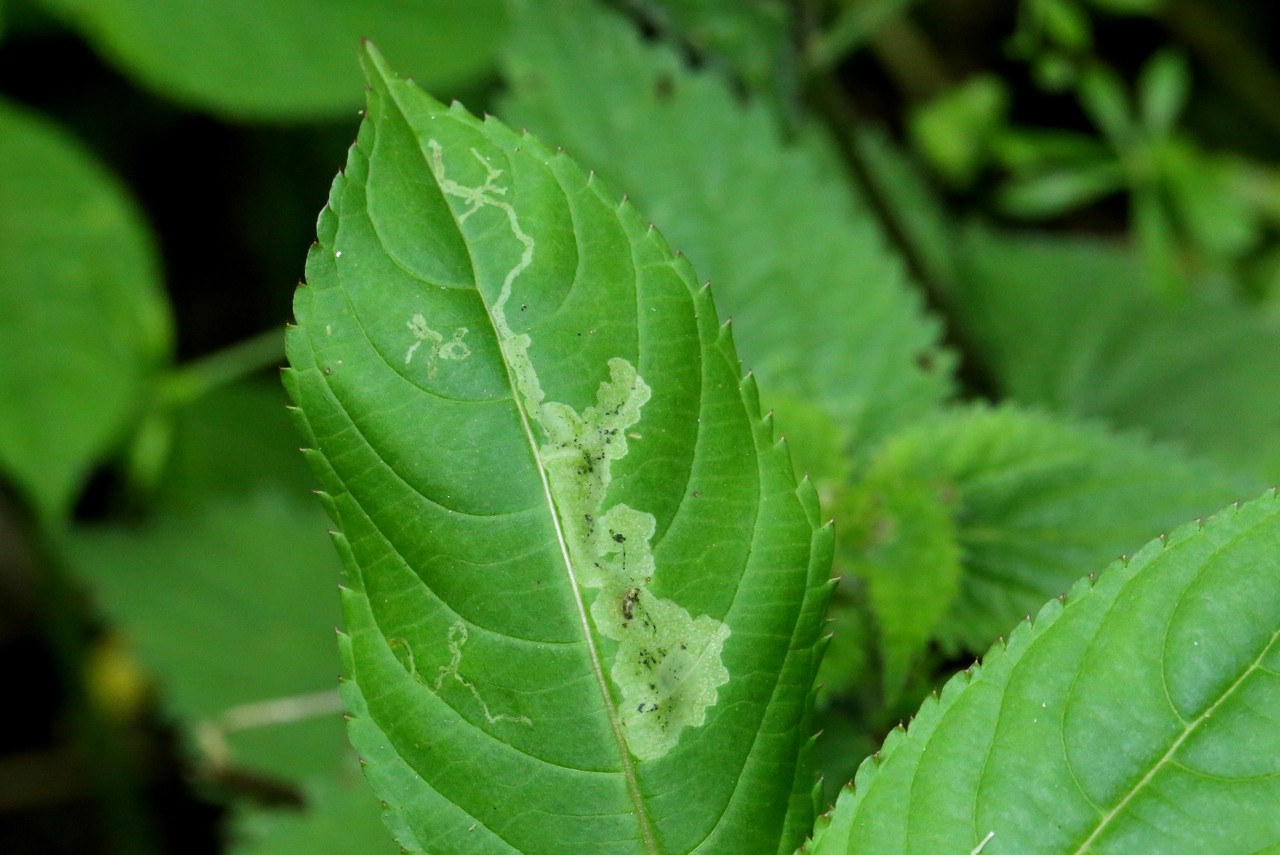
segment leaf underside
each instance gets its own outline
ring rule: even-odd
[[[794,847],[812,817],[811,778],[802,761],[831,547],[809,484],[795,485],[785,447],[774,439],[707,292],[652,227],[569,159],[498,123],[443,106],[391,74],[372,47],[364,58],[371,86],[366,120],[322,215],[288,342],[291,369],[285,375],[347,566],[344,696],[353,715],[349,730],[399,841],[411,851],[774,852]]]
[[[1280,500],[1273,493],[1152,542],[1127,563],[1116,563],[1097,580],[1082,579],[1062,601],[1052,601],[973,668],[951,680],[905,730],[894,730],[877,756],[867,760],[805,851],[820,853],[1008,853],[1261,852],[1280,845],[1280,624]]]

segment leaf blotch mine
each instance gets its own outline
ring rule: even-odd
[[[618,502],[606,508],[613,463],[628,455],[628,442],[640,439],[640,434],[628,430],[637,424],[652,392],[631,362],[618,357],[607,360],[608,378],[599,384],[595,402],[579,411],[568,404],[547,400],[530,353],[532,337],[514,331],[506,315],[517,279],[532,264],[537,243],[524,229],[499,180],[504,172],[474,148],[470,153],[484,168],[485,179],[479,186],[467,186],[447,175],[443,147],[434,139],[427,141],[433,174],[442,192],[467,204],[456,216],[459,224],[486,209],[499,214],[522,250],[518,261],[506,274],[489,312],[520,408],[542,435],[538,455],[559,522],[573,576],[582,594],[595,591],[589,611],[596,633],[617,643],[608,675],[620,696],[617,707],[628,750],[641,760],[656,760],[674,748],[684,728],[701,726],[730,675],[722,662],[723,646],[731,631],[725,623],[706,615],[695,617],[676,602],[656,596],[651,588],[658,572],[653,555],[654,515]],[[443,346],[427,333],[425,318],[413,333],[421,329],[443,359]]]

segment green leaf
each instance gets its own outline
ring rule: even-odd
[[[1168,0],[1088,0],[1089,5],[1113,14],[1126,15],[1152,15],[1158,13]]]
[[[1243,257],[1261,243],[1262,223],[1252,201],[1242,187],[1254,181],[1243,161],[1227,156],[1210,155],[1189,141],[1180,139],[1167,141],[1159,150],[1159,169],[1175,216],[1197,247],[1212,258],[1230,261]]]
[[[787,4],[779,0],[634,0],[630,3],[642,9],[646,16],[659,22],[661,26],[675,30],[696,49],[724,59],[758,94],[781,95],[780,87],[795,84],[795,60],[791,34],[792,22]]]
[[[870,502],[907,484],[928,485],[934,496],[945,496],[963,559],[963,574],[947,620],[930,627],[952,651],[980,652],[1021,617],[1035,612],[1043,602],[1067,590],[1083,568],[1101,566],[1175,526],[1264,488],[1261,479],[1241,478],[1129,435],[1115,435],[1094,424],[1080,424],[1007,406],[996,409],[975,407],[952,411],[908,429],[888,441],[874,459],[864,489]],[[927,569],[904,561],[886,574],[893,581]]]
[[[1043,28],[1045,36],[1056,47],[1064,49],[1071,53],[1078,53],[1090,50],[1093,42],[1093,29],[1091,20],[1085,10],[1072,0],[1033,0],[1027,5],[1039,26]]]
[[[155,248],[135,206],[110,174],[62,130],[6,102],[0,102],[0,239],[0,366],[0,467],[49,524],[66,516],[92,466],[123,440],[130,425],[140,417],[159,367],[168,359],[171,333],[167,304],[162,293]]]
[[[907,13],[920,0],[874,0],[874,2],[846,4],[826,31],[812,34],[808,50],[808,63],[811,69],[818,72],[830,70],[846,57],[856,53],[875,37],[879,31]]]
[[[957,318],[1005,393],[1018,400],[1084,416],[1105,418],[1117,426],[1138,428],[1235,469],[1273,482],[1280,477],[1280,376],[1273,368],[1280,363],[1280,331],[1274,322],[1238,306],[1201,299],[1161,302],[1148,296],[1144,269],[1129,250],[1102,241],[1020,236],[973,229],[965,237],[963,286],[952,303]]]
[[[1013,178],[999,187],[995,199],[996,204],[1001,212],[1013,217],[1032,219],[1058,216],[1108,196],[1124,188],[1125,178],[1122,168],[1111,160],[1091,163],[1081,163],[1049,169]]]
[[[1188,290],[1179,257],[1180,246],[1171,211],[1160,188],[1153,183],[1136,187],[1131,200],[1131,215],[1132,225],[1152,287],[1152,292],[1155,296],[1171,301],[1185,296]]]
[[[1191,85],[1190,71],[1185,56],[1167,49],[1156,54],[1144,65],[1138,81],[1139,103],[1144,128],[1151,136],[1166,136],[1172,132],[1185,106]]]
[[[713,284],[721,307],[735,320],[735,337],[745,360],[766,389],[822,404],[857,443],[868,444],[929,411],[950,394],[950,357],[939,349],[937,324],[923,313],[919,297],[909,289],[900,261],[891,253],[873,215],[855,197],[825,142],[815,132],[785,143],[772,116],[759,104],[743,105],[723,80],[710,73],[690,71],[669,48],[644,44],[624,20],[568,2],[526,3],[504,57],[512,95],[502,104],[502,115],[554,142],[625,189]]]
[[[961,554],[951,502],[954,498],[944,480],[902,471],[902,467],[874,465],[835,509],[842,524],[838,541],[838,567],[864,580],[869,601],[879,627],[885,692],[894,698],[906,682],[912,660],[928,642],[957,594],[961,577]],[[887,442],[888,447],[896,444],[896,438]]]
[[[303,496],[312,479],[300,454],[279,387],[246,381],[219,389],[174,412],[172,453],[153,502],[157,510],[141,525],[74,529],[65,549],[72,569],[93,594],[127,649],[160,688],[159,699],[197,752],[201,776],[298,791],[306,805],[298,810],[257,806],[244,797],[231,801],[236,853],[305,851],[309,853],[394,851],[392,841],[380,819],[381,805],[364,783],[342,726],[337,691],[338,657],[332,641],[339,614],[335,585],[341,572],[323,531],[323,513]],[[326,836],[341,842],[342,850],[324,849]]]
[[[1098,64],[1086,69],[1081,75],[1078,85],[1078,95],[1081,106],[1094,124],[1118,152],[1126,152],[1133,147],[1137,130],[1130,101],[1124,85],[1119,76],[1107,67]]]
[[[324,778],[309,783],[305,790],[306,807],[300,811],[243,807],[235,814],[231,832],[230,855],[388,855],[400,851],[391,839],[381,818],[381,805],[360,776],[357,769],[355,774],[344,779]]]
[[[150,88],[174,100],[232,117],[305,120],[350,115],[358,108],[358,79],[351,63],[361,38],[375,38],[424,84],[451,91],[476,82],[491,70],[496,49],[507,29],[504,0],[414,0],[328,0],[319,4],[302,0],[237,0],[211,3],[206,0],[168,0],[162,4],[141,0],[40,0],[84,34],[110,60]]]
[[[940,197],[927,180],[924,173],[881,127],[858,128],[852,140],[867,166],[867,179],[874,184],[878,194],[888,202],[886,208],[897,229],[910,246],[925,274],[942,293],[951,292],[959,277],[956,227]]]
[[[1064,600],[1049,602],[1033,622],[1020,624],[1005,644],[992,649],[982,664],[950,680],[938,698],[927,701],[908,729],[891,732],[879,754],[865,762],[806,851],[814,853],[924,853],[928,855],[1169,852],[1222,853],[1274,851],[1280,841],[1280,727],[1274,711],[1280,706],[1280,505],[1274,493],[1147,545],[1128,563],[1114,563],[1097,581],[1081,580]]]
[[[288,781],[332,773],[344,766],[344,735],[336,694],[338,663],[331,644],[340,613],[333,587],[339,571],[323,532],[323,515],[301,497],[264,486],[252,494],[212,496],[199,507],[171,508],[134,527],[75,529],[62,546],[70,567],[87,586],[147,672],[158,682],[165,708],[205,750],[205,761]]]
[[[411,851],[775,851],[794,846],[812,819],[812,776],[803,757],[831,546],[810,485],[795,486],[784,444],[776,443],[705,287],[634,210],[568,159],[492,120],[480,122],[459,106],[447,109],[391,73],[372,49],[364,59],[371,86],[366,119],[320,221],[287,347],[292,368],[285,376],[334,517],[348,573],[344,602],[351,734],[399,841]]]
[[[1047,168],[1059,168],[1077,164],[1094,163],[1104,160],[1114,160],[1114,153],[1105,143],[1094,136],[1072,131],[1009,126],[1002,129],[992,142],[994,156],[999,164],[1017,176],[1032,175]]]
[[[975,180],[988,159],[991,139],[1007,120],[1010,97],[1007,86],[996,75],[982,74],[973,77],[949,89],[940,96],[917,108],[911,113],[909,126],[913,143],[943,177],[954,185],[966,188]]]
[[[276,382],[243,381],[212,390],[172,414],[173,436],[166,465],[153,501],[154,506],[202,506],[211,495],[250,495],[267,487],[295,493],[312,488],[314,482],[308,467],[297,450],[298,436],[286,413],[287,399]]]

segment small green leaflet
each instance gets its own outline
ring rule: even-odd
[[[567,158],[501,125],[440,104],[392,74],[372,47],[363,58],[371,87],[366,120],[322,215],[289,339],[289,387],[347,568],[343,646],[351,735],[399,842],[411,851],[778,852],[795,846],[812,823],[812,779],[805,753],[831,547],[812,486],[795,482],[785,446],[761,416],[753,379],[743,379],[730,335],[689,266],[632,207]]]

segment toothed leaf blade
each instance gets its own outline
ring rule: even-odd
[[[1005,394],[1018,401],[1109,421],[1121,427],[1138,429],[1233,468],[1274,482],[1280,475],[1280,376],[1272,369],[1280,359],[1280,333],[1274,320],[1232,302],[1197,295],[1174,301],[1156,301],[1147,294],[1145,269],[1130,249],[1096,240],[1065,240],[973,229],[963,241],[964,274],[954,304],[957,318]]]
[[[394,75],[371,47],[364,58],[371,87],[366,118],[321,218],[289,339],[286,377],[346,562],[344,657],[351,734],[399,842],[413,852],[591,851],[595,852],[776,851],[794,846],[812,819],[811,776],[798,758],[809,736],[809,700],[830,555],[830,531],[819,524],[814,489],[795,482],[785,448],[761,416],[753,379],[741,379],[732,340],[689,267],[629,205],[571,161],[498,123],[445,107]]]
[[[930,855],[1173,852],[1222,853],[1272,851],[1280,842],[1280,721],[1274,711],[1280,707],[1280,500],[1272,493],[1146,545],[1129,563],[1116,562],[1097,579],[1080,580],[1062,602],[1055,599],[988,653],[981,665],[953,678],[937,698],[927,701],[906,729],[892,732],[877,755],[866,761],[806,850],[817,855],[870,852],[926,853]]]
[[[1190,519],[1204,516],[1234,500],[1257,494],[1267,485],[1254,478],[1240,477],[1133,434],[1117,434],[1096,423],[1086,423],[1007,405],[996,408],[981,406],[953,409],[905,430],[885,443],[873,460],[866,480],[873,495],[891,490],[900,481],[929,486],[948,508],[962,557],[962,573],[946,619],[937,623],[937,635],[951,651],[978,654],[1023,616],[1034,613],[1047,600],[1067,591],[1083,568],[1101,566]],[[913,572],[904,564],[896,568],[900,576]]]

